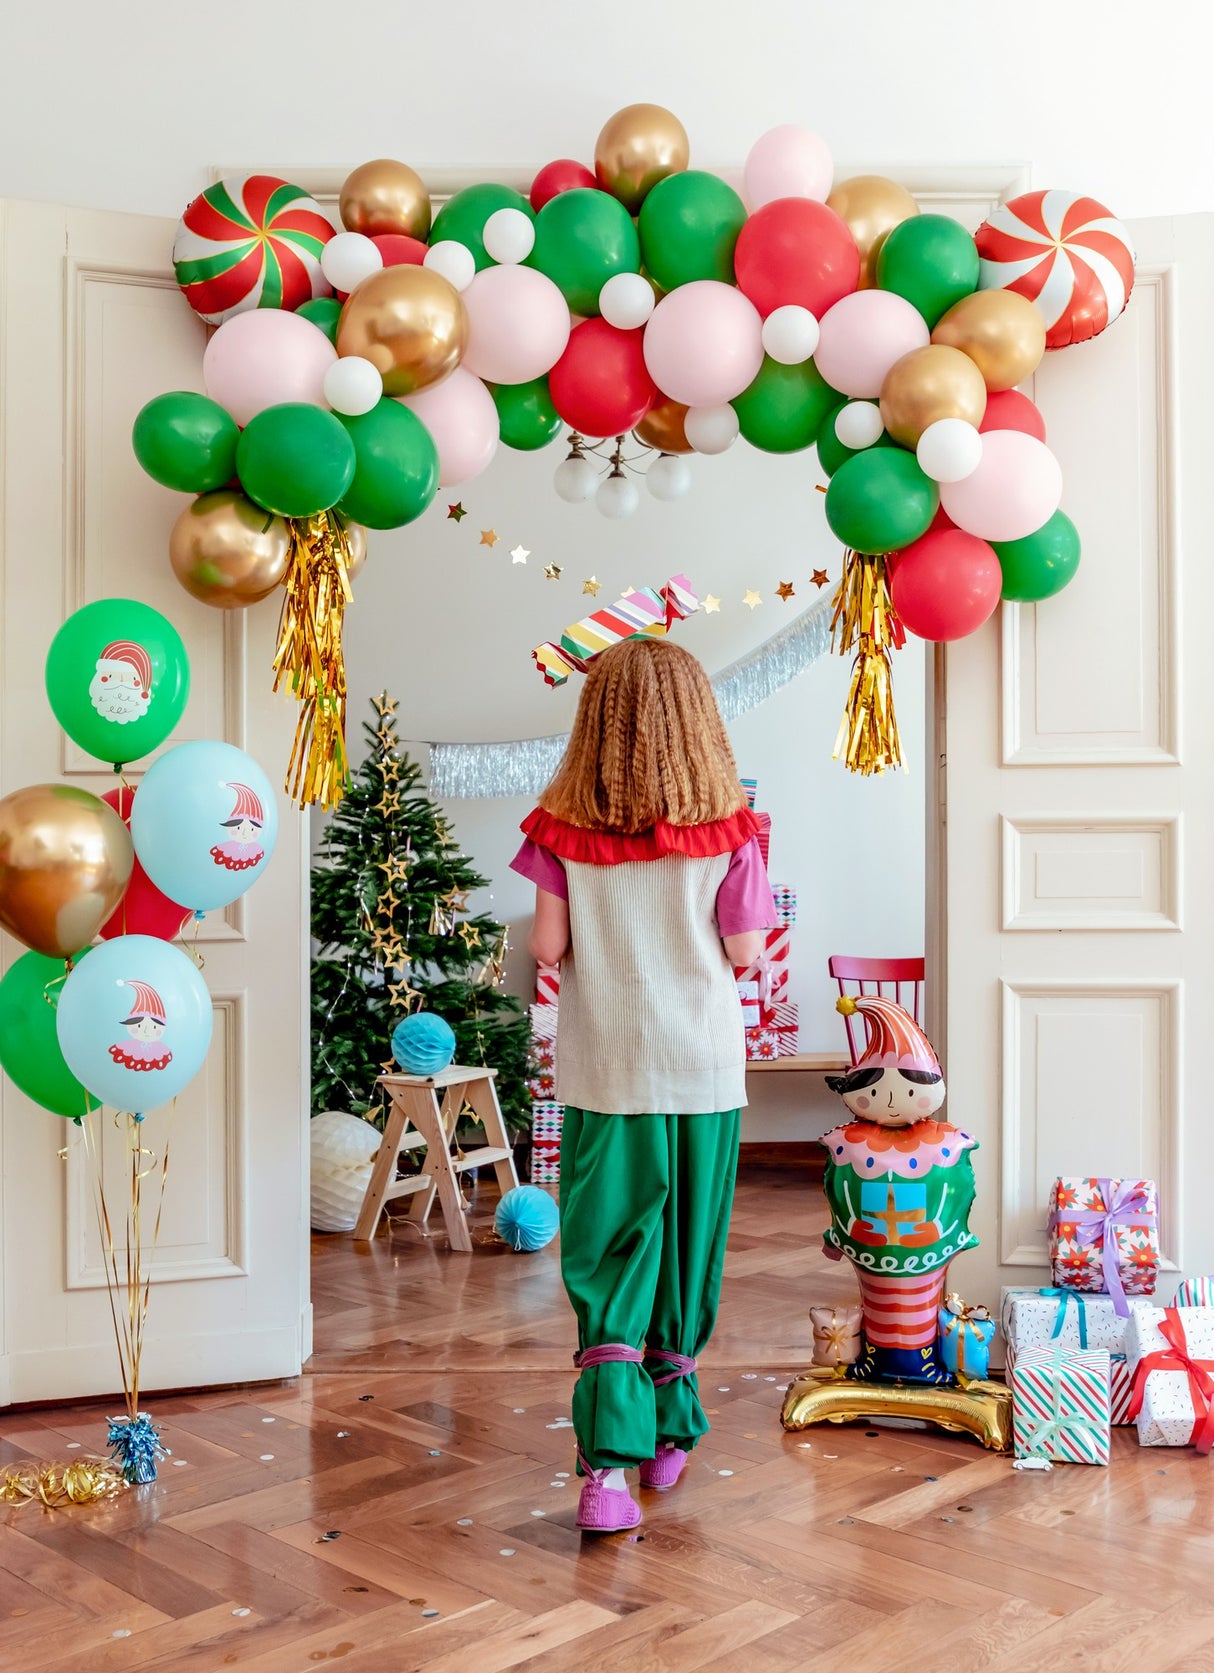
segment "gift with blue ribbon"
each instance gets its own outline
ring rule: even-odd
[[[997,1326],[984,1304],[969,1305],[957,1294],[950,1292],[938,1314],[940,1354],[948,1371],[968,1381],[984,1379],[988,1376],[990,1348]]]

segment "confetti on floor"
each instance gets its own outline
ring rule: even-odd
[[[239,1618],[243,1618],[251,1615],[251,1609],[247,1607],[241,1607],[232,1610],[232,1616]]]
[[[275,1456],[271,1454],[259,1455],[259,1461],[273,1461]]]
[[[732,1477],[734,1473],[732,1470],[725,1469],[717,1470],[717,1474],[722,1477]]]
[[[457,1521],[457,1525],[463,1527],[474,1526],[473,1518],[462,1518]]]
[[[499,1555],[508,1558],[513,1557],[516,1553],[515,1548],[501,1548],[499,1551]]]
[[[547,1513],[542,1509],[533,1509],[530,1513],[532,1517],[538,1517],[536,1518],[544,1517]]]

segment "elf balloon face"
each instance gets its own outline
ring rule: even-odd
[[[937,1111],[944,1101],[945,1085],[938,1072],[934,1075],[924,1070],[889,1067],[856,1070],[836,1084],[832,1078],[833,1088],[841,1092],[844,1104],[857,1117],[887,1127],[904,1127],[929,1117]]]

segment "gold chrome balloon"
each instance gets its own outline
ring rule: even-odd
[[[838,183],[829,194],[826,204],[848,225],[862,258],[859,288],[870,288],[876,285],[876,263],[881,244],[892,229],[921,211],[913,196],[905,187],[887,178],[875,175],[861,175]]]
[[[368,532],[365,526],[354,522],[347,522],[343,518],[342,523],[346,537],[348,549],[348,558],[346,567],[348,579],[353,580],[361,570],[366,560],[368,545]]]
[[[169,553],[175,575],[186,591],[203,603],[223,609],[243,608],[266,597],[283,582],[291,552],[291,533],[285,519],[268,513],[235,489],[222,489],[201,495],[179,515],[170,536]]]
[[[665,400],[650,410],[635,428],[634,433],[637,439],[650,447],[666,453],[690,453],[694,451],[686,437],[684,425],[688,410],[687,406],[672,400]]]
[[[340,218],[346,230],[369,236],[394,233],[408,235],[424,241],[430,232],[432,210],[430,196],[419,175],[407,165],[390,159],[375,159],[356,168],[342,184],[339,201]]]
[[[986,409],[987,390],[981,373],[971,358],[957,349],[933,343],[910,352],[897,361],[886,376],[879,395],[882,423],[893,439],[904,447],[914,448],[926,427],[943,418],[958,418],[978,427]]]
[[[980,1379],[956,1385],[864,1383],[826,1371],[804,1374],[790,1384],[780,1417],[784,1429],[797,1432],[823,1420],[835,1423],[885,1416],[926,1420],[946,1430],[970,1434],[989,1450],[1004,1453],[1012,1451],[1012,1396],[1008,1386]]]
[[[121,900],[129,881],[134,855],[130,835],[118,814],[97,796],[64,782],[26,787],[0,799],[0,925],[32,949],[52,958],[69,958],[87,947]]]
[[[383,377],[385,395],[407,395],[441,380],[459,364],[466,346],[469,324],[463,298],[441,274],[421,266],[400,265],[382,269],[364,280],[347,299],[338,324],[337,349],[340,356],[358,355],[372,362]]]
[[[688,167],[690,152],[688,137],[682,124],[670,111],[658,105],[643,103],[628,106],[611,116],[598,136],[595,149],[595,172],[600,187],[609,192],[635,216],[648,192],[661,180]]]
[[[932,343],[950,346],[968,355],[978,367],[990,393],[1014,388],[1037,368],[1045,351],[1046,321],[1033,302],[1011,290],[993,289],[978,291],[961,299],[942,316],[932,333]]]

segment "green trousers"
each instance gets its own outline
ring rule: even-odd
[[[663,1350],[694,1358],[706,1347],[716,1320],[739,1146],[740,1111],[696,1115],[598,1114],[566,1107],[562,1132],[560,1204],[562,1277],[577,1318],[579,1350],[618,1342],[646,1352],[645,1363],[615,1362],[585,1368],[573,1396],[573,1425],[583,1457],[594,1468],[629,1467],[650,1459],[666,1441],[689,1451],[709,1426],[700,1401],[694,1373],[655,1385],[672,1367],[660,1359]]]

